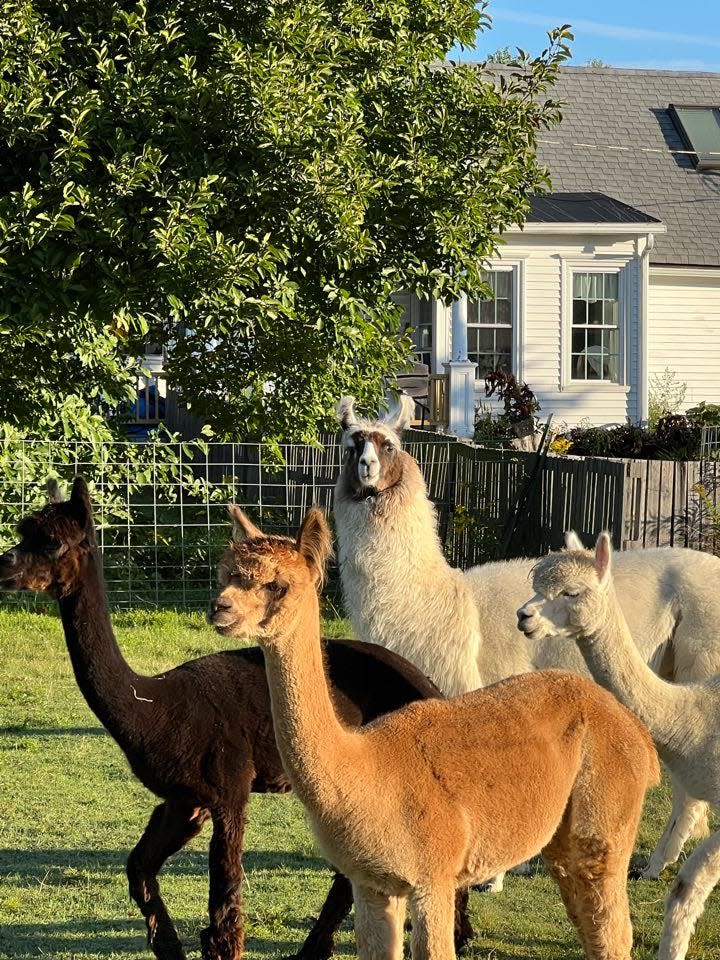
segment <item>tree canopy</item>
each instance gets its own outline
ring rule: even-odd
[[[480,65],[443,63],[444,55],[456,43],[468,46],[490,18],[470,0],[261,0],[145,0],[137,3],[84,0],[2,0],[0,39],[0,419],[32,431],[49,406],[76,422],[85,403],[97,411],[129,394],[129,362],[147,338],[171,345],[167,376],[189,405],[223,437],[308,440],[344,391],[372,404],[407,355],[391,293],[403,289],[448,300],[462,291],[481,291],[483,261],[496,250],[499,231],[525,218],[531,197],[548,183],[534,152],[536,134],[558,117],[558,105],[545,94],[567,53],[567,30],[556,31],[545,53],[495,80]]]

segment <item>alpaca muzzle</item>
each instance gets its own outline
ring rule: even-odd
[[[18,573],[18,553],[16,548],[12,548],[0,556],[0,589],[13,589],[13,582]]]

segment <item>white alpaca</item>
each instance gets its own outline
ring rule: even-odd
[[[552,555],[537,562],[532,583],[537,595],[517,612],[521,631],[530,626],[538,613],[554,625],[557,634],[577,645],[594,679],[609,690],[647,725],[659,753],[674,778],[689,794],[715,805],[720,804],[720,677],[693,683],[671,684],[659,678],[645,663],[628,628],[611,576],[612,551],[608,534],[602,534],[597,541],[595,555],[583,550]],[[720,830],[700,844],[682,867],[667,900],[659,960],[683,960],[692,932],[709,894],[720,878]]]
[[[486,564],[461,572],[446,564],[437,533],[436,514],[417,463],[402,449],[399,436],[412,415],[412,400],[380,420],[357,420],[352,398],[346,397],[338,405],[346,459],[335,489],[334,511],[342,585],[348,614],[358,637],[392,649],[417,665],[450,697],[512,675],[545,668],[568,668],[587,676],[587,668],[579,652],[556,635],[551,625],[538,614],[533,620],[531,640],[516,630],[516,610],[526,600],[534,560],[526,559]],[[673,681],[702,678],[720,671],[720,559],[697,551],[665,548],[622,553],[616,559],[616,587],[621,605],[644,659],[656,672]],[[673,816],[643,875],[655,879],[667,864],[675,861],[692,830],[704,832],[706,807],[675,787]]]

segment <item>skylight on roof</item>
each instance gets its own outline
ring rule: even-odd
[[[669,108],[670,113],[687,147],[695,152],[697,169],[702,170],[720,170],[720,107],[671,104]]]

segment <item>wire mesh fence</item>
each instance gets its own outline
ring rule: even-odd
[[[333,488],[341,469],[342,453],[338,435],[327,434],[319,447],[289,444],[281,446],[282,464],[261,444],[188,442],[103,444],[20,441],[6,445],[0,456],[0,551],[8,548],[16,539],[14,527],[22,516],[46,504],[46,479],[53,475],[68,492],[74,475],[82,473],[91,488],[99,546],[102,552],[109,600],[112,607],[152,607],[203,608],[214,589],[216,564],[232,533],[231,523],[226,510],[228,502],[240,505],[265,532],[294,535],[312,503],[331,513]],[[423,466],[429,490],[438,507],[444,540],[453,529],[451,438],[414,438],[410,434],[405,446]],[[2,604],[36,607],[46,602],[42,597],[25,594],[4,594]],[[331,570],[331,590],[337,578]]]
[[[74,476],[80,472],[90,485],[110,604],[114,607],[148,607],[203,608],[214,590],[217,562],[232,533],[227,503],[238,503],[265,532],[294,535],[312,503],[331,513],[333,489],[343,463],[339,435],[327,434],[317,447],[286,444],[281,447],[282,464],[261,444],[193,441],[97,444],[80,442],[14,441],[0,444],[0,552],[16,542],[15,525],[24,515],[45,505],[47,477],[54,476],[68,487]],[[606,460],[595,458],[550,458],[533,480],[534,454],[483,449],[464,444],[451,437],[408,430],[404,437],[404,448],[418,461],[437,511],[439,536],[450,564],[461,568],[510,556],[536,556],[562,545],[565,530],[573,529],[589,542],[603,529],[610,529],[617,549],[670,544],[716,551],[720,528],[719,462],[687,463]],[[28,594],[0,594],[0,603],[35,607],[47,601]],[[328,585],[331,599],[340,604],[337,571],[331,568]],[[506,530],[513,529],[512,543],[507,541]]]

